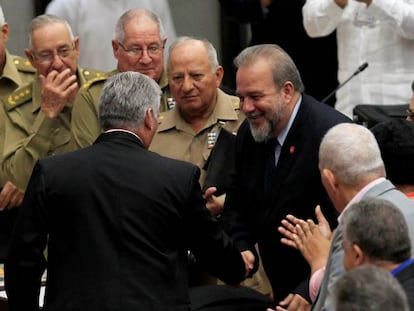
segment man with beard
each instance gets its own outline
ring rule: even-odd
[[[239,129],[236,140],[236,173],[232,191],[227,192],[222,220],[226,230],[233,236],[240,249],[248,249],[257,242],[264,267],[273,289],[275,302],[278,302],[294,291],[307,299],[308,288],[299,286],[309,274],[309,267],[299,252],[280,243],[281,236],[276,227],[287,214],[300,215],[305,219],[313,218],[315,205],[320,205],[331,224],[332,228],[336,226],[336,213],[322,185],[318,167],[318,152],[320,141],[327,130],[338,123],[351,122],[347,117],[328,106],[303,93],[304,87],[299,73],[290,56],[277,45],[257,45],[245,49],[235,58],[237,91],[240,101],[240,107],[247,119]],[[307,301],[297,295],[289,295],[290,299],[308,305]]]

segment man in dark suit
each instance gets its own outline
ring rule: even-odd
[[[111,77],[107,82],[100,100],[100,120],[104,133],[100,135],[93,146],[77,151],[37,161],[16,223],[9,254],[5,267],[7,292],[10,310],[37,310],[41,276],[46,266],[48,270],[46,287],[45,310],[190,310],[187,283],[187,250],[190,249],[207,271],[228,283],[239,283],[253,266],[242,259],[254,256],[249,250],[238,250],[228,236],[218,229],[218,224],[207,210],[198,181],[199,169],[191,164],[162,157],[147,150],[158,126],[157,121],[161,91],[156,82],[142,74],[131,72],[125,72]],[[42,252],[48,241],[48,259],[47,265]]]
[[[330,215],[331,225],[335,225],[336,213],[323,188],[318,168],[318,149],[322,137],[329,128],[341,122],[352,122],[348,118],[326,105],[303,93],[303,84],[299,73],[291,58],[278,45],[260,45],[247,48],[241,52],[235,60],[237,71],[237,93],[240,98],[240,105],[247,119],[240,127],[236,143],[236,173],[234,187],[227,195],[222,218],[224,227],[235,239],[240,248],[253,245],[257,240],[265,269],[272,286],[275,302],[279,301],[294,290],[308,276],[309,268],[306,262],[296,250],[284,245],[280,242],[281,236],[277,230],[277,224],[289,213],[307,218],[312,217],[315,206],[319,203],[326,213]],[[272,145],[276,138],[278,143]]]

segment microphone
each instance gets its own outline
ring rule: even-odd
[[[341,88],[354,77],[364,70],[368,67],[368,63],[366,62],[364,63],[358,67],[358,69],[347,79],[342,83],[337,86],[334,90],[325,97],[322,101],[324,103],[333,96],[336,92],[338,90]]]

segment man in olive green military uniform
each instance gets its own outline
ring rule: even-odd
[[[72,104],[77,93],[79,86],[96,77],[99,73],[81,69],[76,66],[79,53],[79,39],[74,37],[70,28],[66,21],[55,16],[42,15],[33,19],[30,26],[29,39],[29,48],[25,50],[26,55],[37,72],[34,81],[16,90],[1,100],[6,114],[5,121],[5,133],[1,169],[2,176],[14,183],[20,189],[25,190],[33,168],[36,161],[46,156],[70,150],[70,128]]]
[[[180,37],[171,45],[167,64],[169,84],[171,92],[175,101],[175,107],[171,110],[160,114],[158,130],[150,146],[150,150],[154,151],[164,156],[191,162],[201,168],[200,182],[203,187],[207,173],[204,169],[209,158],[216,145],[220,132],[224,129],[234,135],[245,118],[239,108],[239,98],[227,94],[219,89],[224,73],[223,67],[219,65],[216,51],[212,44],[206,40],[200,40],[189,37]],[[206,191],[207,206],[213,215],[220,214],[223,207],[225,195],[215,196],[216,187],[208,187]],[[265,294],[270,294],[271,288],[266,276],[261,268],[252,278],[246,281],[245,285],[256,289]],[[202,273],[193,277],[194,271],[190,270],[190,284],[197,285],[208,283],[214,283],[214,280]],[[225,160],[229,167],[233,160],[232,155],[228,154]]]
[[[219,89],[224,73],[223,67],[218,64],[216,51],[210,42],[186,37],[181,37],[174,42],[169,50],[168,69],[169,86],[175,102],[175,107],[171,110],[161,114],[159,119],[160,123],[157,133],[149,149],[165,156],[191,162],[202,169],[205,165],[213,148],[221,128],[225,128],[229,132],[235,134],[244,117],[239,108],[239,101],[237,97],[228,95]],[[213,207],[214,200],[209,202],[209,207],[213,214],[219,214],[224,203],[223,199],[216,203]],[[200,182],[203,187],[207,171],[201,170]]]
[[[141,9],[132,9],[125,12],[118,20],[115,31],[115,37],[112,43],[114,55],[118,62],[117,69],[107,74],[110,76],[118,72],[133,71],[147,75],[156,81],[162,89],[163,95],[161,99],[160,111],[165,111],[171,109],[173,102],[169,93],[168,81],[164,67],[164,48],[167,39],[160,19],[153,13],[147,10]],[[81,89],[76,99],[73,111],[72,134],[75,146],[79,148],[85,147],[91,145],[99,135],[101,131],[98,119],[98,102],[100,94],[107,76],[91,81]]]
[[[35,74],[35,70],[27,59],[17,56],[11,54],[7,51],[6,46],[9,36],[9,26],[5,20],[2,8],[0,7],[0,97],[5,97],[21,86],[33,80]],[[24,192],[13,183],[5,178],[0,174],[0,262],[4,262],[7,252],[9,242],[14,222],[18,212],[15,207],[19,206],[23,200]],[[4,127],[5,113],[3,107],[0,107],[0,153],[3,149],[5,129]]]
[[[9,26],[4,17],[2,8],[0,5],[0,98],[7,96],[19,87],[33,80],[35,70],[27,59],[11,54],[7,51],[6,46],[9,36]],[[23,198],[24,193],[11,182],[6,180],[0,176],[0,186],[1,190],[0,195],[0,212],[7,208],[9,209],[19,205]],[[3,150],[4,128],[4,120],[5,116],[3,106],[0,109],[0,150]],[[0,223],[0,227],[5,224]]]

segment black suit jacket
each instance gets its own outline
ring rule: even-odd
[[[407,296],[410,309],[410,310],[414,310],[414,263],[413,263],[407,267],[396,274],[395,276],[402,286]]]
[[[235,188],[228,192],[225,204],[223,217],[223,224],[230,234],[236,239],[240,246],[247,248],[258,241],[263,265],[271,283],[274,293],[275,301],[279,301],[295,289],[297,285],[307,277],[310,271],[308,265],[299,252],[291,247],[285,246],[280,242],[281,236],[277,229],[283,219],[288,213],[304,219],[314,218],[314,209],[318,203],[334,228],[336,224],[336,213],[322,185],[318,165],[318,152],[320,141],[328,129],[341,122],[350,122],[351,120],[327,105],[321,103],[309,96],[303,94],[301,106],[283,145],[272,185],[272,194],[266,198],[263,187],[265,159],[265,147],[263,143],[256,143],[253,139],[247,121],[243,123],[238,132],[236,144],[236,165]]]
[[[120,132],[103,133],[93,146],[70,153],[41,160],[35,166],[15,228],[6,265],[6,288],[9,299],[10,310],[36,310],[40,277],[46,265],[42,253],[48,239],[48,275],[44,310],[189,310],[189,301],[187,283],[187,250],[190,248],[209,273],[231,283],[240,282],[244,277],[245,268],[239,252],[228,236],[218,229],[217,224],[205,207],[199,183],[199,169],[192,164],[165,158],[144,149],[140,141],[130,133]]]

